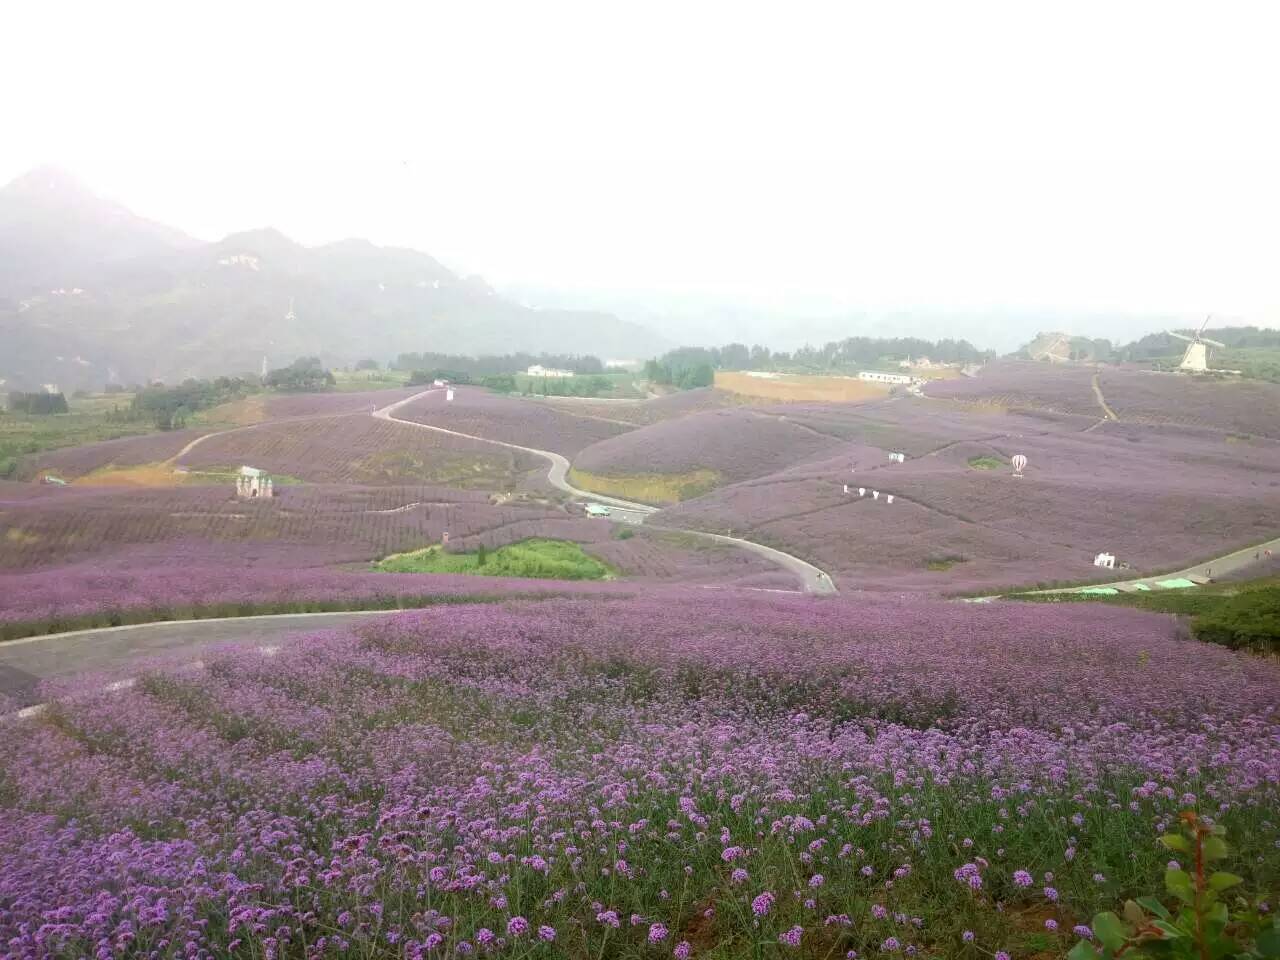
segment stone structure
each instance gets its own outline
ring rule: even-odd
[[[248,466],[242,466],[238,472],[236,480],[236,488],[237,496],[244,498],[270,497],[274,496],[273,481],[270,475],[265,471]]]

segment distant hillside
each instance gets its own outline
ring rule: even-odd
[[[141,218],[92,194],[61,171],[42,167],[0,189],[0,343],[0,377],[11,388],[53,382],[66,389],[157,378],[167,381],[259,369],[264,355],[276,367],[303,355],[316,355],[329,364],[353,363],[366,356],[387,359],[407,350],[466,353],[553,352],[619,357],[648,356],[667,345],[646,329],[605,313],[531,309],[499,296],[480,278],[457,276],[425,253],[349,240],[310,249],[271,229],[253,230],[207,244]]]
[[[1112,358],[1112,343],[1105,339],[1095,339],[1058,332],[1042,332],[1013,355],[1017,358],[1056,363],[1108,361]]]

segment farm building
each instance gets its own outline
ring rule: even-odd
[[[914,378],[906,374],[890,373],[878,371],[860,371],[858,375],[859,379],[864,381],[906,385],[912,383]]]
[[[1104,552],[1096,555],[1094,562],[1095,566],[1114,569],[1116,565],[1116,559],[1115,555]]]
[[[270,475],[265,471],[248,466],[242,466],[238,472],[236,480],[236,490],[238,496],[246,498],[273,497],[273,481]]]
[[[574,376],[574,371],[547,367],[537,364],[528,367],[526,373],[528,376],[562,378],[570,378]]]

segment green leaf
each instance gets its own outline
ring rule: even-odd
[[[1163,920],[1155,920],[1152,925],[1156,929],[1160,930],[1169,939],[1185,937],[1185,933],[1177,927]]]
[[[1209,889],[1220,892],[1243,883],[1243,879],[1236,875],[1226,872],[1215,872],[1208,878],[1208,885]]]
[[[1212,836],[1205,839],[1203,843],[1203,855],[1206,860],[1216,860],[1221,859],[1227,856],[1228,852],[1227,844],[1220,837]]]
[[[1087,941],[1081,940],[1071,950],[1067,956],[1067,960],[1097,960],[1099,955],[1096,949]]]
[[[1168,920],[1170,917],[1170,912],[1154,897],[1147,896],[1138,898],[1137,903],[1151,913],[1162,919]]]
[[[1120,919],[1113,912],[1102,912],[1094,916],[1092,927],[1095,935],[1105,947],[1115,950],[1124,945],[1128,935],[1127,929]]]
[[[1177,834],[1167,834],[1159,837],[1159,842],[1169,850],[1182,853],[1189,853],[1191,848],[1187,839],[1181,835]]]
[[[1126,922],[1133,926],[1139,926],[1145,921],[1146,915],[1140,906],[1132,900],[1128,900],[1124,902],[1123,911],[1123,917]]]
[[[1168,869],[1165,874],[1165,885],[1168,892],[1185,903],[1190,903],[1194,901],[1195,894],[1191,878],[1186,872],[1179,869]]]
[[[1274,926],[1259,933],[1256,939],[1256,946],[1260,955],[1265,958],[1280,958],[1280,929]]]

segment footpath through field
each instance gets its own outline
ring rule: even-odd
[[[372,412],[374,417],[422,429],[497,445],[528,453],[549,461],[548,480],[554,487],[573,496],[607,504],[612,508],[612,515],[622,522],[641,524],[659,508],[618,498],[596,494],[572,486],[567,480],[570,464],[566,458],[554,452],[460,432],[395,416],[396,411],[410,403],[444,392],[443,388],[432,388]],[[830,576],[816,566],[785,552],[748,540],[677,527],[681,532],[714,542],[730,544],[754,553],[782,567],[797,577],[806,593],[827,595],[839,593]]]

